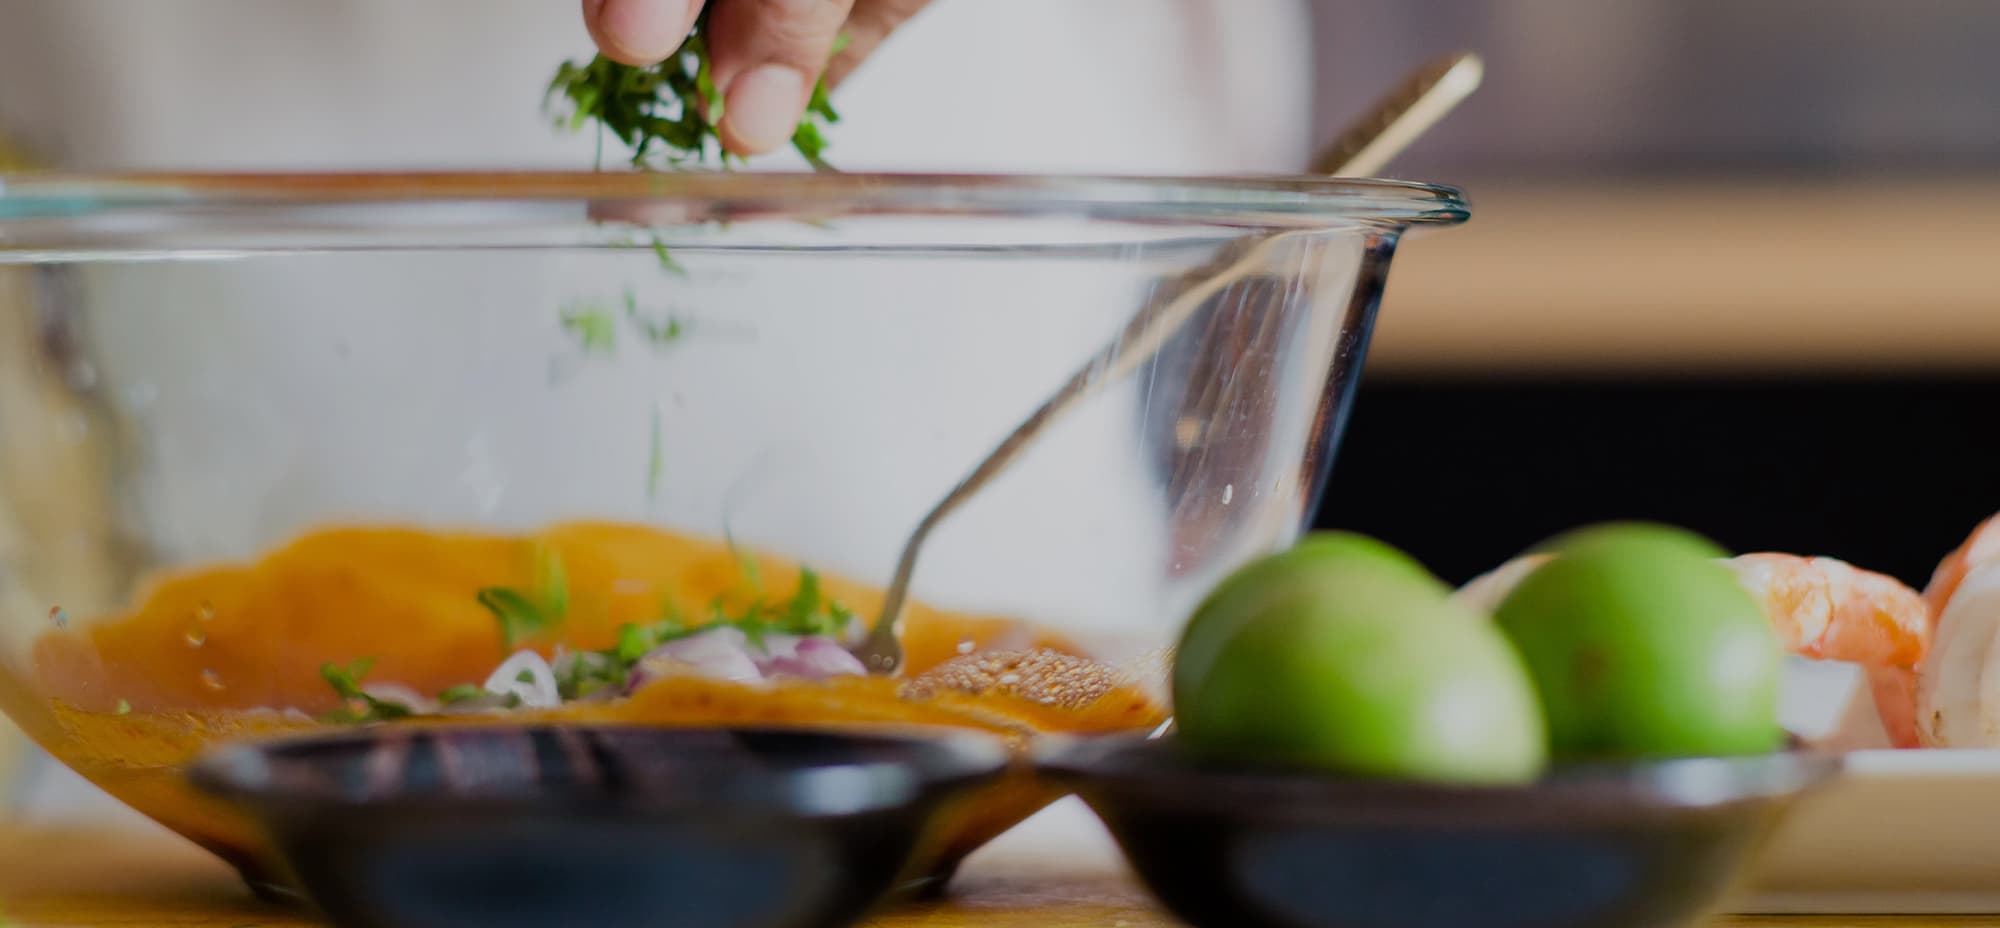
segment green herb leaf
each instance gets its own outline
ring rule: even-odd
[[[439,694],[438,700],[441,704],[450,705],[461,703],[477,699],[488,694],[482,687],[472,684],[461,684],[446,689]]]
[[[561,311],[560,324],[576,341],[580,350],[587,354],[610,356],[616,352],[616,323],[612,315],[600,308],[578,308],[566,307]]]
[[[765,640],[769,627],[769,623],[758,619],[758,614],[762,609],[761,603],[752,605],[750,614],[732,623],[737,628],[743,632],[749,644],[761,650],[765,647]]]
[[[569,594],[565,567],[558,553],[547,545],[538,545],[535,552],[535,590],[545,615],[556,621],[566,616],[569,608]]]
[[[781,621],[782,626],[788,633],[805,635],[820,634],[823,623],[819,621],[820,609],[820,597],[818,575],[810,569],[802,569],[797,587],[793,597],[786,605]]]
[[[656,236],[651,239],[651,246],[662,269],[670,273],[683,277],[687,276],[686,268],[671,256],[663,239]]]
[[[623,686],[633,661],[623,660],[616,649],[604,651],[569,652],[559,657],[552,667],[556,677],[558,693],[563,700],[570,700],[584,698],[598,692]]]
[[[560,557],[552,548],[539,544],[536,548],[532,586],[527,592],[505,587],[488,587],[477,590],[476,599],[495,617],[505,646],[511,649],[524,640],[553,629],[566,617],[570,604],[566,572]]]
[[[656,499],[664,469],[663,443],[660,410],[656,402],[651,411],[650,420],[650,441],[647,474],[647,496],[649,500]]]
[[[365,657],[356,660],[345,666],[329,663],[323,663],[320,671],[323,679],[342,697],[348,699],[360,699],[365,697],[359,682],[365,678],[372,669],[376,659],[372,657]]]
[[[657,633],[663,630],[678,632],[685,629],[687,625],[686,617],[675,599],[671,596],[664,596],[661,601],[660,612],[661,618],[655,623],[654,628]]]
[[[642,337],[656,348],[664,348],[677,341],[685,333],[682,321],[670,315],[663,318],[651,318],[642,309],[629,289],[625,295],[625,316],[628,322]]]
[[[113,713],[118,716],[124,716],[129,715],[132,711],[132,707],[128,700],[122,699],[118,699]]]
[[[555,623],[542,613],[537,604],[517,590],[503,587],[489,587],[479,590],[476,595],[478,602],[493,614],[500,629],[503,642],[507,648],[513,648],[521,641],[551,627]]]
[[[740,159],[723,149],[717,129],[724,115],[724,98],[714,84],[706,41],[706,9],[680,48],[662,62],[645,69],[624,65],[599,55],[584,63],[570,61],[560,64],[546,91],[544,105],[560,128],[575,132],[594,124],[602,135],[607,133],[631,149],[631,164],[641,168],[672,167],[716,161],[725,168]],[[811,104],[803,116],[793,142],[808,160],[820,165],[825,142],[820,128],[838,119],[827,100],[823,80],[815,86]]]
[[[759,565],[751,553],[737,544],[729,527],[724,525],[724,538],[727,549],[734,559],[753,592],[762,593],[762,588]]]
[[[408,717],[415,714],[410,707],[398,702],[376,698],[363,691],[361,683],[375,665],[375,657],[364,657],[351,662],[344,667],[333,663],[322,664],[320,672],[322,677],[348,705],[325,715],[325,721],[337,723],[359,723],[389,721]]]
[[[843,635],[849,631],[856,618],[854,613],[849,609],[836,602],[828,601],[827,606],[827,613],[832,621],[828,633],[834,635]]]
[[[634,624],[626,624],[620,628],[620,636],[614,652],[617,659],[629,664],[635,663],[659,644],[651,629]]]

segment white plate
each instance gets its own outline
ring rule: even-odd
[[[1740,913],[2000,913],[2000,750],[1868,750],[1848,754],[1846,775],[1794,808],[1763,855],[1752,888],[1733,909]]]
[[[1859,914],[2000,913],[2000,750],[1887,750],[1870,700],[1851,668],[1796,665],[1787,668],[1785,722],[1790,729],[1849,750],[1844,775],[1795,807],[1766,848],[1748,891],[1731,908],[1739,914]],[[1813,712],[1829,706],[1847,707],[1831,724]]]

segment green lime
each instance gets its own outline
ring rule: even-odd
[[[1603,532],[1562,547],[1558,556],[1529,573],[1499,605],[1494,619],[1523,657],[1539,693],[1552,747],[1558,757],[1636,758],[1757,753],[1770,750],[1780,742],[1777,706],[1781,651],[1760,608],[1707,549],[1668,534],[1643,531],[1626,534]]]
[[[1665,550],[1676,550],[1711,559],[1727,558],[1731,554],[1706,537],[1681,527],[1642,521],[1621,521],[1596,524],[1572,530],[1547,540],[1533,550],[1538,553],[1559,553],[1582,550],[1608,543],[1655,546]]]
[[[1288,550],[1260,557],[1235,570],[1207,595],[1186,624],[1175,652],[1175,687],[1205,675],[1221,645],[1245,617],[1260,614],[1276,603],[1303,595],[1322,595],[1326,591],[1339,589],[1355,577],[1377,578],[1402,584],[1443,597],[1450,594],[1449,587],[1408,554],[1379,540],[1349,532],[1322,532],[1310,534]]]
[[[1545,766],[1548,744],[1531,682],[1519,658],[1494,626],[1446,597],[1441,585],[1418,583],[1397,570],[1343,570],[1339,582],[1307,583],[1267,600],[1225,599],[1243,606],[1241,613],[1198,615],[1197,621],[1218,631],[1212,654],[1199,674],[1176,669],[1175,708],[1178,736],[1189,748],[1204,755],[1303,766],[1362,776],[1464,783],[1509,783],[1533,780]]]

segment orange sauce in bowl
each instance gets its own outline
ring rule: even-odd
[[[556,651],[611,648],[624,625],[652,623],[665,613],[707,616],[718,602],[731,615],[767,594],[790,596],[800,565],[711,541],[627,523],[566,523],[528,537],[373,527],[336,528],[309,534],[251,564],[216,566],[160,577],[142,589],[131,612],[46,632],[34,642],[26,675],[0,683],[7,707],[49,752],[122,801],[229,859],[254,879],[273,880],[278,871],[263,840],[246,819],[186,787],[181,770],[196,754],[221,742],[323,729],[319,716],[344,704],[319,673],[322,664],[374,659],[368,682],[396,683],[426,694],[482,680],[511,652],[476,593],[484,587],[528,587],[543,559],[553,556],[563,565],[569,604],[559,627],[522,645],[551,657]],[[774,681],[756,686],[677,675],[651,682],[623,698],[446,719],[451,724],[557,721],[661,724],[945,725],[983,730],[1020,742],[1033,734],[1102,732],[1156,726],[1166,713],[1137,685],[1098,687],[1087,702],[1055,704],[1030,692],[909,686],[904,680],[870,676]],[[1078,655],[1070,641],[1015,620],[947,612],[912,603],[903,630],[907,675],[916,676],[969,653],[1039,649]],[[935,866],[944,867],[1058,796],[1039,784],[1016,782],[958,810],[943,826]],[[823,595],[865,619],[876,614],[881,592],[840,577],[821,576]]]

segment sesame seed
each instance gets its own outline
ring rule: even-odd
[[[993,693],[1008,695],[1059,708],[1076,709],[1097,701],[1120,684],[1116,674],[1101,662],[1044,648],[1022,651],[992,652],[956,658],[917,676],[902,688],[904,697],[924,698],[942,691],[955,691],[978,695]]]

